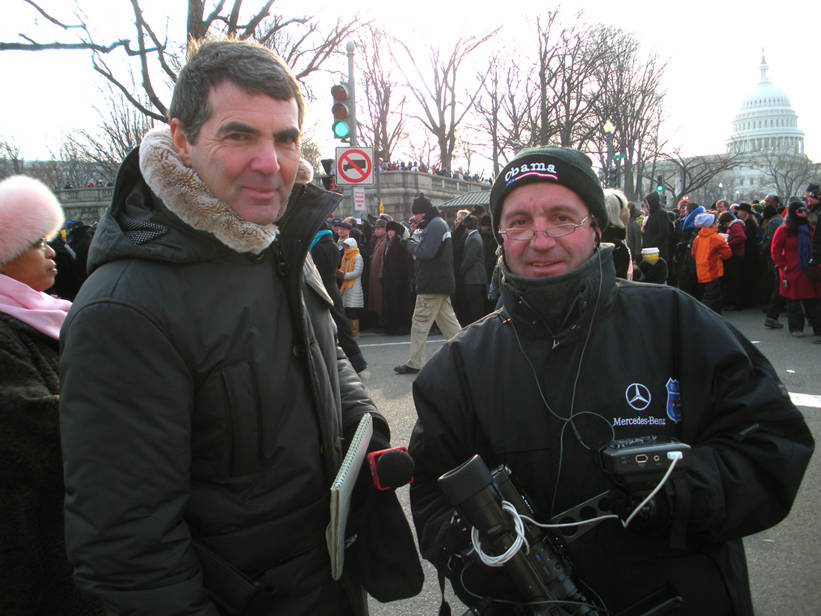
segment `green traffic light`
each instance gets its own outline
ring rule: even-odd
[[[350,127],[345,121],[339,120],[334,122],[332,128],[334,134],[337,138],[341,139],[348,138],[350,131]]]
[[[663,186],[661,185],[657,185],[656,189],[658,192],[662,192],[663,190]]]

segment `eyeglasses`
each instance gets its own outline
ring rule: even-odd
[[[578,223],[565,223],[549,226],[545,229],[536,229],[529,227],[516,228],[500,230],[500,234],[507,239],[519,241],[528,241],[534,238],[537,233],[544,233],[547,237],[554,238],[560,238],[574,233],[576,229],[584,225],[591,217],[587,216]]]

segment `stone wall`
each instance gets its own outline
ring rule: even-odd
[[[63,207],[65,214],[66,220],[80,220],[87,224],[98,221],[109,206],[113,193],[113,187],[95,187],[91,188],[61,189],[54,192]]]
[[[451,178],[413,171],[383,171],[380,175],[380,194],[385,212],[396,219],[407,219],[410,215],[411,203],[418,193],[423,192],[435,206],[465,193],[491,189],[489,184]],[[95,187],[91,188],[62,189],[54,192],[63,206],[67,220],[76,219],[89,223],[99,220],[109,205],[113,194],[113,187]],[[341,189],[345,198],[334,214],[340,217],[352,214],[351,188],[345,184]],[[366,203],[369,214],[378,215],[377,189],[375,185],[365,187]],[[321,185],[321,181],[315,181]]]
[[[384,211],[395,219],[406,219],[410,216],[412,200],[421,192],[436,206],[465,193],[491,189],[489,184],[451,178],[413,171],[381,171],[380,176],[380,186],[379,193],[383,203]],[[369,214],[378,215],[378,202],[376,185],[365,187],[366,203]],[[335,213],[340,217],[352,214],[351,192],[349,186],[345,185],[342,189],[345,198]]]

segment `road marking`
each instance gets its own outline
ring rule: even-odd
[[[817,395],[788,392],[792,402],[797,406],[816,408],[821,408],[821,396]]]
[[[409,345],[411,341],[407,340],[408,341],[402,341],[386,343],[360,344],[359,345],[360,348],[382,347],[390,346],[405,345]],[[430,343],[445,342],[445,338],[437,338],[429,336],[425,343]]]

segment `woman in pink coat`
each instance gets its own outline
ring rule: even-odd
[[[793,336],[802,338],[804,326],[804,311],[811,321],[815,335],[820,337],[814,342],[821,343],[821,282],[818,278],[817,269],[813,278],[808,273],[810,265],[812,229],[807,218],[807,209],[804,203],[798,200],[790,202],[786,223],[777,229],[773,237],[771,248],[772,257],[780,278],[780,294],[786,298],[788,321],[788,327]]]

